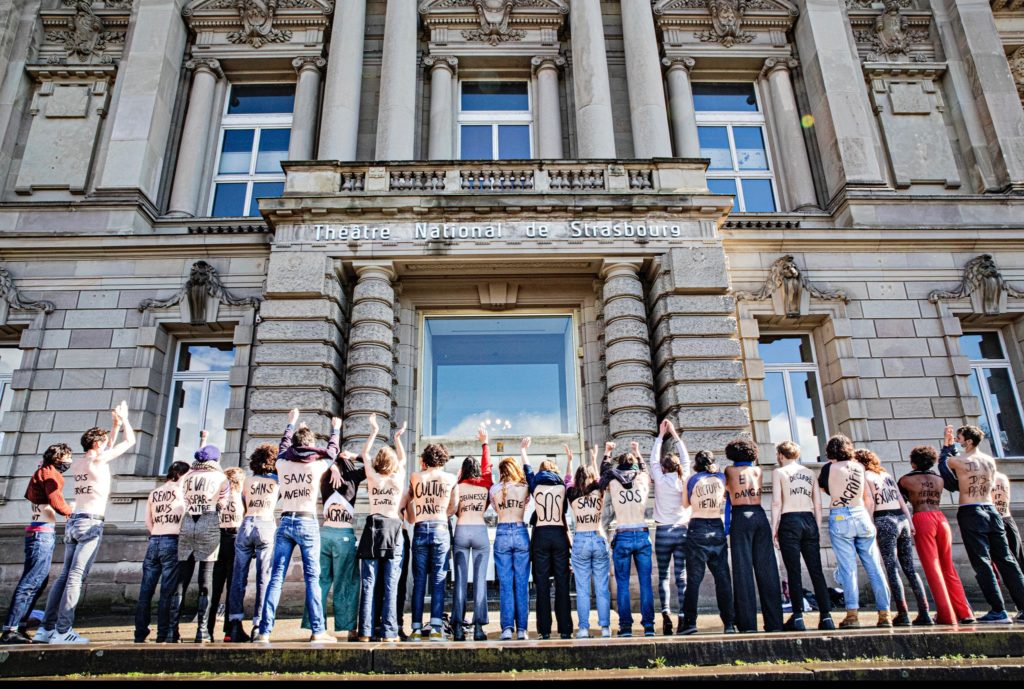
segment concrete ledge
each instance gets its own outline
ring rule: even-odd
[[[299,643],[274,644],[267,646],[218,644],[199,646],[192,644],[169,646],[118,644],[93,644],[83,647],[48,647],[18,646],[0,647],[0,677],[35,677],[76,674],[103,675],[131,673],[299,673],[454,674],[541,670],[558,671],[582,669],[588,670],[691,666],[726,666],[770,662],[806,664],[811,661],[849,661],[857,659],[906,659],[963,657],[1024,658],[1024,628],[1005,629],[867,630],[824,634],[813,632],[798,634],[701,635],[687,638],[666,637],[578,641],[455,643],[352,644],[344,642],[328,647]]]

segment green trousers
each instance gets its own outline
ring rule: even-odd
[[[357,542],[353,528],[322,527],[320,533],[321,546],[320,555],[320,584],[323,607],[326,614],[328,607],[328,593],[333,589],[333,603],[334,631],[357,631],[359,586],[357,552]],[[302,628],[309,628],[308,615],[304,610]]]

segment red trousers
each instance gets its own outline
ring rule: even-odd
[[[939,511],[913,513],[913,522],[916,533],[914,538],[919,559],[923,568],[937,608],[937,623],[942,624],[955,624],[957,620],[973,617],[972,611],[967,601],[963,586],[952,561],[952,540],[951,529],[943,513]]]

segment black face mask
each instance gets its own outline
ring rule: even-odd
[[[67,463],[55,463],[53,466],[62,474],[66,473],[71,467],[71,462]]]

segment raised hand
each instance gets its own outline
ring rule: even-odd
[[[336,489],[340,489],[342,486],[342,477],[337,465],[332,463],[330,470],[331,477],[330,481],[332,486]]]
[[[288,419],[288,423],[294,426],[298,420],[300,415],[299,409],[295,408],[290,411]]]
[[[664,437],[668,432],[667,425],[669,420],[665,419],[659,424],[659,438]]]
[[[593,444],[590,449],[590,453],[591,463],[595,465],[597,464],[598,446]]]
[[[482,426],[478,428],[477,437],[479,444],[487,444],[488,440],[488,434],[486,429]]]
[[[208,430],[204,429],[200,431],[200,439],[201,447],[204,447],[206,445],[209,434]]]
[[[379,425],[376,417],[376,413],[371,413],[368,418],[368,423],[375,436],[379,433]]]
[[[402,436],[407,430],[407,422],[403,422],[403,423],[396,431],[394,435],[394,440],[397,444],[399,442]]]
[[[670,419],[667,419],[663,422],[666,424],[666,428],[670,435],[675,439],[679,440],[679,433],[682,432],[682,428],[677,430],[675,426]]]
[[[522,438],[520,446],[522,450],[526,450],[530,447],[532,440],[530,436]]]
[[[636,441],[630,441],[630,452],[635,456],[639,456],[639,443]]]
[[[944,441],[942,445],[947,446],[953,445],[955,441],[955,436],[954,429],[952,425],[946,425],[944,431]]]
[[[605,446],[605,455],[611,455],[614,450],[617,444],[611,441],[606,441]]]
[[[340,431],[342,423],[341,419],[337,417],[332,417],[331,424],[332,430],[336,431]]]

